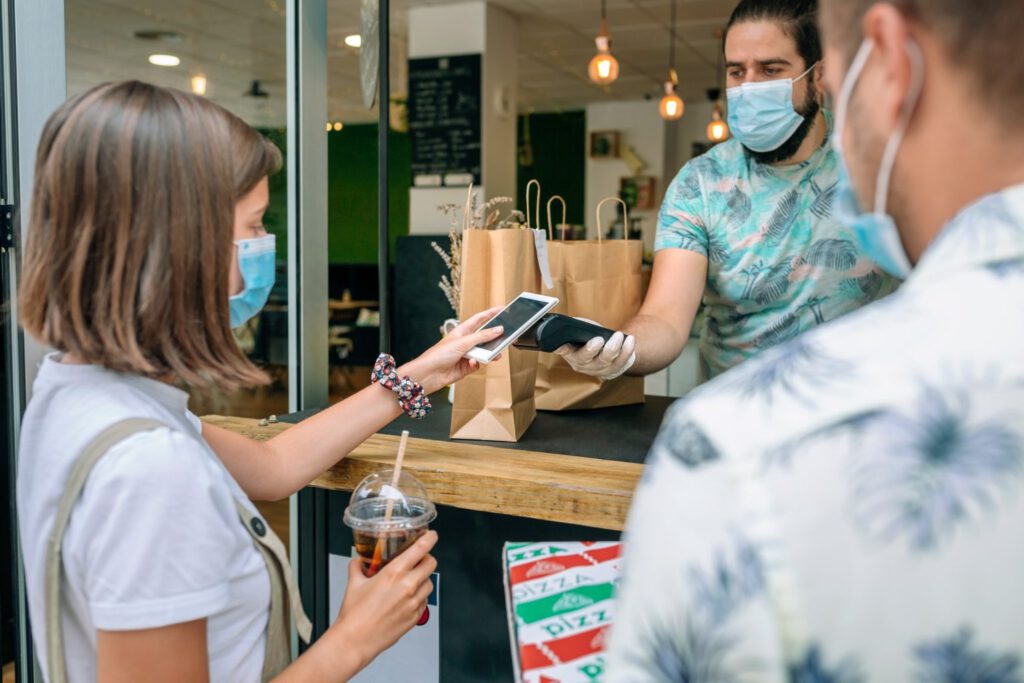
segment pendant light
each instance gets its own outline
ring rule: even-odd
[[[617,80],[619,73],[619,64],[615,57],[610,53],[611,37],[608,31],[606,16],[606,0],[601,1],[601,19],[598,34],[595,39],[598,52],[589,63],[588,72],[589,78],[595,83],[603,85],[609,84]]]
[[[729,137],[729,128],[722,116],[722,110],[720,101],[715,101],[712,118],[707,127],[706,132],[709,141],[717,143],[723,141]]]
[[[684,102],[677,94],[678,80],[677,72],[674,67],[675,57],[676,27],[676,0],[672,0],[671,7],[671,15],[669,59],[669,77],[664,85],[665,93],[659,104],[659,115],[666,120],[677,120],[682,117],[685,109]]]
[[[729,127],[723,118],[722,104],[721,99],[721,88],[718,87],[707,90],[708,99],[713,103],[713,111],[711,120],[707,126],[706,133],[708,140],[714,143],[722,142],[728,138],[730,133]],[[722,69],[722,61],[719,59],[718,68],[718,81],[719,87],[722,83],[723,78]]]

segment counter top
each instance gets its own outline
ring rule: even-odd
[[[444,397],[434,397],[435,412],[423,422],[401,418],[356,448],[350,455],[312,482],[312,486],[328,489],[351,491],[366,474],[393,463],[401,429],[408,429],[417,436],[410,438],[403,465],[423,482],[434,502],[464,509],[614,530],[623,529],[633,492],[641,474],[643,460],[671,400],[651,397],[645,405],[580,412],[540,413],[520,443],[504,444],[448,440],[447,436],[451,409]],[[259,440],[267,439],[292,426],[284,422],[260,427],[255,419],[207,415],[202,420]]]

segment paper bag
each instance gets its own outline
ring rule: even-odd
[[[516,349],[511,346],[502,352],[501,360],[492,362],[459,382],[455,390],[450,434],[451,438],[514,442],[520,438],[536,417],[534,394],[538,358],[535,352]],[[540,277],[533,231],[526,229],[514,228],[495,230],[470,229],[463,232],[460,319],[465,320],[479,312],[495,306],[504,306],[523,292],[540,293]]]
[[[622,201],[610,197],[598,204],[598,240],[563,241],[557,239],[558,235],[552,228],[550,210],[553,196],[548,203],[548,228],[552,238],[548,243],[549,260],[554,290],[546,293],[561,300],[554,312],[588,319],[613,330],[619,329],[639,311],[642,297],[642,268],[643,246],[641,241],[628,239],[620,240],[604,240],[599,208],[607,201]],[[536,387],[536,405],[538,409],[555,411],[600,408],[642,403],[644,399],[643,377],[621,377],[608,382],[575,372],[562,357],[554,354],[539,354]],[[563,199],[563,217],[561,225],[565,224]],[[629,225],[627,210],[625,225]]]

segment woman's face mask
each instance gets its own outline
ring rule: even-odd
[[[276,238],[272,233],[258,238],[235,241],[238,263],[244,285],[242,292],[229,298],[230,324],[232,328],[238,327],[256,315],[265,305],[274,284],[276,275]]]
[[[854,89],[873,49],[873,43],[867,39],[861,46],[850,67],[839,93],[833,144],[839,158],[839,179],[833,211],[835,219],[852,230],[856,241],[863,253],[891,275],[904,279],[910,274],[912,267],[905,251],[894,219],[886,211],[891,178],[897,153],[922,89],[924,77],[924,60],[917,43],[910,42],[907,46],[913,70],[910,89],[905,100],[898,125],[887,141],[876,179],[873,211],[865,213],[850,181],[849,169],[842,147],[842,138]]]

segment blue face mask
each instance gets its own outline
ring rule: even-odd
[[[908,49],[913,71],[910,89],[904,103],[899,123],[886,145],[876,180],[874,212],[864,212],[851,183],[847,166],[842,150],[842,136],[852,92],[864,68],[873,48],[873,42],[864,41],[854,59],[839,94],[833,145],[839,159],[839,180],[833,206],[833,217],[841,224],[850,228],[862,252],[891,275],[904,279],[910,274],[912,267],[902,244],[895,220],[885,212],[890,182],[897,153],[923,85],[923,57],[918,46],[910,42]]]
[[[275,281],[276,261],[276,244],[275,235],[269,234],[259,238],[235,241],[238,257],[238,261],[244,284],[243,292],[229,298],[230,316],[230,324],[232,328],[237,328],[257,314],[265,305]]]
[[[769,152],[778,149],[793,135],[804,121],[804,117],[795,111],[793,104],[793,84],[806,76],[817,65],[813,65],[796,79],[783,79],[760,82],[753,82],[727,89],[728,113],[728,124],[732,135],[747,148],[755,152]]]

